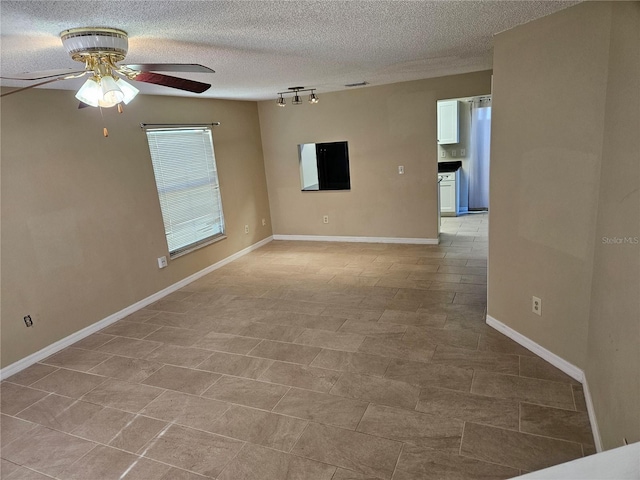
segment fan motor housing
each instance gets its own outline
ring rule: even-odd
[[[126,56],[128,49],[128,35],[125,31],[113,28],[95,27],[83,27],[64,30],[60,35],[63,45],[73,60],[81,62],[86,62],[88,58],[93,57],[109,56],[115,62],[122,61]]]

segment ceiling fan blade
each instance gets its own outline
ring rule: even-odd
[[[206,73],[215,73],[214,70],[202,65],[198,64],[161,63],[146,63],[144,64],[133,64],[125,65],[123,66],[137,71],[152,72],[183,72]]]
[[[58,77],[34,84],[24,87],[20,88],[1,94],[0,97],[3,97],[26,90],[39,86],[55,82],[60,80],[64,80],[67,78],[65,77]]]
[[[81,101],[80,101],[78,105],[78,109],[81,109],[86,108],[91,106],[87,104]]]
[[[212,86],[209,84],[187,79],[149,72],[141,72],[134,77],[133,80],[160,85],[183,90],[195,93],[202,93]]]
[[[0,78],[4,79],[19,80],[37,80],[66,75],[76,74],[80,73],[85,72],[85,69],[80,70],[68,69],[48,70],[46,71],[30,72],[8,76],[4,76],[0,77]]]

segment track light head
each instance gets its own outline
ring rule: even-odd
[[[310,95],[309,96],[309,103],[315,104],[319,102],[319,100],[317,96],[314,92],[314,90],[312,90]]]
[[[280,95],[276,102],[278,106],[283,107],[287,106],[286,105],[286,100],[282,97],[284,96]]]

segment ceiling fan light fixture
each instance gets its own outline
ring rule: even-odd
[[[127,104],[136,97],[139,92],[139,90],[124,80],[125,79],[118,78],[116,79],[116,83],[122,92],[124,96],[122,102]]]
[[[108,55],[113,56],[115,61],[120,61],[125,58],[128,50],[128,36],[126,32],[120,29],[97,27],[83,27],[64,30],[60,35],[63,45],[73,60],[84,62],[87,57],[93,56]]]
[[[99,102],[102,97],[102,91],[98,80],[96,77],[92,77],[86,80],[86,81],[78,91],[75,96],[78,100],[90,106],[95,107],[99,107]]]
[[[112,106],[124,100],[124,94],[117,84],[113,77],[109,75],[105,75],[100,79],[102,94],[102,99],[105,103],[114,104],[110,106]]]

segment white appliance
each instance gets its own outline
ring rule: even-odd
[[[440,211],[442,216],[457,216],[459,213],[460,170],[458,169],[453,172],[443,172],[438,174],[440,193]]]

